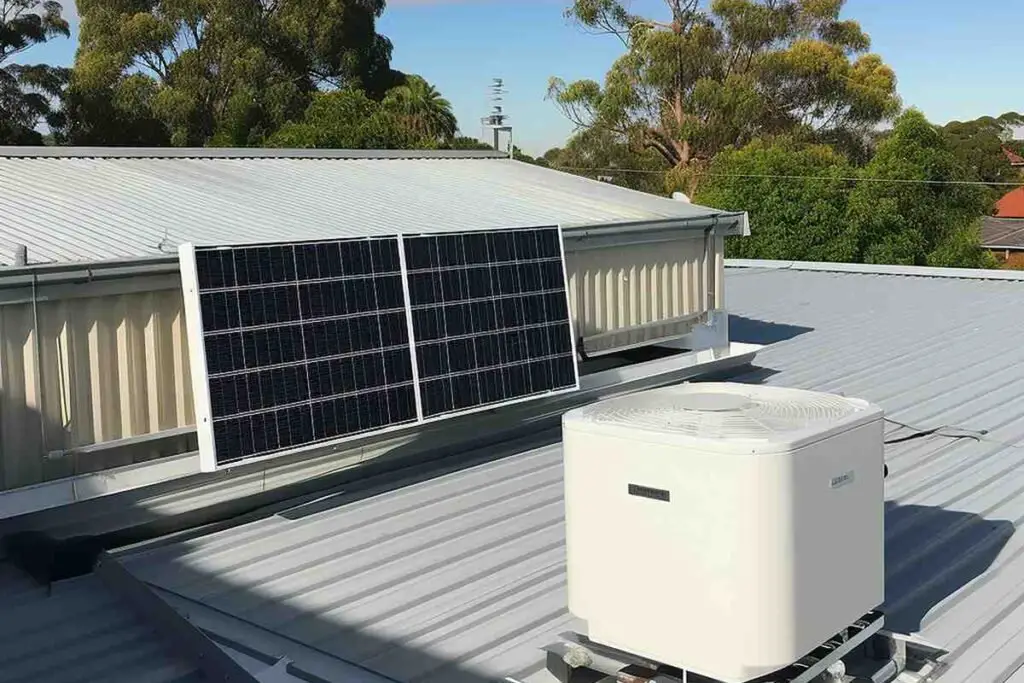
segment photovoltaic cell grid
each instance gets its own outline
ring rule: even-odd
[[[182,249],[182,272],[191,314],[199,317],[202,332],[191,343],[201,345],[194,377],[208,388],[209,410],[197,409],[204,417],[200,440],[203,469],[211,469],[280,451],[451,415],[578,386],[559,229],[555,227],[505,231],[338,240],[308,243],[230,247],[199,247]]]
[[[410,346],[397,238],[227,248],[195,248],[195,264],[206,361],[215,458],[218,466],[286,449],[417,421]]]
[[[575,387],[577,382],[560,236],[557,227],[508,231],[403,237],[423,416],[428,418]]]

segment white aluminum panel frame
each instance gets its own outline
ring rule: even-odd
[[[212,472],[217,470],[211,402],[198,279],[194,244],[187,243],[179,246],[179,258],[186,325],[186,336],[189,350],[196,428],[200,458],[200,471]]]

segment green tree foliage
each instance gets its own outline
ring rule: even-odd
[[[77,75],[77,70],[73,70],[64,99],[64,104],[68,119],[67,136],[71,144],[99,146],[131,146],[158,147],[171,145],[171,128],[154,112],[153,102],[159,90],[157,84],[150,78],[141,74],[133,74],[117,79],[116,84],[108,87],[85,87]]]
[[[422,137],[406,125],[401,119],[379,102],[371,99],[361,90],[346,89],[315,94],[312,102],[300,120],[296,122],[289,122],[268,139],[267,146],[297,148],[388,149],[400,149],[436,147],[436,141]]]
[[[457,121],[452,111],[450,102],[442,96],[438,90],[421,76],[412,74],[403,77],[403,81],[388,91],[383,100],[385,106],[400,119],[403,124],[420,137],[446,143],[454,139],[458,132]]]
[[[616,185],[650,193],[663,195],[667,193],[665,179],[669,166],[664,157],[654,150],[637,145],[632,145],[615,132],[599,127],[593,127],[579,131],[569,139],[564,147],[547,151],[543,157],[550,166],[579,175],[612,183]]]
[[[993,183],[1014,182],[1020,179],[1020,171],[1011,166],[1003,150],[1015,147],[1013,137],[1014,127],[1024,126],[1024,114],[1008,112],[998,117],[984,117],[968,122],[953,121],[944,126],[942,130],[957,157],[971,175],[980,180]]]
[[[891,133],[882,140],[872,161],[860,170],[828,146],[798,144],[791,140],[755,141],[742,149],[722,152],[713,162],[695,200],[701,204],[750,212],[752,236],[730,240],[726,250],[733,257],[968,267],[993,267],[993,258],[981,249],[977,223],[990,204],[983,187],[952,182],[970,177],[940,131],[914,110],[899,116]]]
[[[456,136],[444,147],[455,150],[492,150],[493,147],[476,138],[465,136]]]
[[[851,146],[861,145],[869,128],[899,111],[894,72],[876,55],[868,53],[870,40],[855,21],[840,19],[843,0],[713,0],[707,10],[699,0],[665,0],[669,15],[663,20],[631,14],[628,3],[618,0],[575,0],[567,14],[589,30],[618,36],[626,50],[610,69],[603,85],[589,79],[568,84],[553,78],[548,93],[578,127],[607,130],[634,144],[657,151],[691,188],[697,176],[680,172],[698,169],[727,146],[742,146],[756,137],[786,134]]]
[[[423,149],[447,147],[462,149],[489,148],[476,140],[456,137],[455,119],[446,100],[440,97],[435,89],[418,76],[412,76],[413,88],[432,95],[429,99],[429,107],[416,113],[410,106],[410,93],[403,85],[399,90],[387,92],[381,101],[371,99],[364,91],[352,88],[317,93],[300,119],[286,123],[268,139],[267,146],[305,148],[393,149]],[[420,116],[444,124],[440,127],[424,123]]]
[[[751,236],[727,240],[727,250],[729,257],[814,261],[848,262],[860,260],[857,236],[846,215],[848,195],[853,184],[848,179],[857,173],[846,158],[826,145],[801,145],[785,138],[771,142],[756,140],[742,149],[725,151],[718,155],[708,169],[708,177],[701,185],[693,201],[721,209],[749,211],[752,229]]]
[[[38,129],[41,123],[48,124],[58,141],[65,124],[64,114],[57,102],[67,81],[67,70],[42,64],[22,64],[11,61],[26,50],[56,37],[69,37],[69,27],[62,15],[62,7],[58,2],[37,0],[5,0],[0,6],[0,144],[43,144],[43,135]]]
[[[849,199],[849,219],[859,237],[861,255],[863,262],[923,265],[979,267],[990,265],[980,247],[976,224],[991,208],[991,195],[981,186],[955,183],[975,179],[961,163],[940,130],[928,122],[921,112],[910,110],[898,118],[891,134],[881,142],[871,162],[864,167],[862,176],[867,179],[927,182],[886,182],[864,181],[857,184]]]
[[[70,100],[75,122],[71,132],[75,141],[96,144],[124,144],[126,129],[146,139],[163,137],[174,145],[257,145],[287,121],[300,116],[319,87],[359,88],[378,98],[394,83],[396,74],[389,67],[391,43],[375,32],[375,20],[383,9],[383,0],[78,0],[82,23]]]

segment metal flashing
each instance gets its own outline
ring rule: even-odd
[[[341,149],[241,148],[219,147],[187,148],[165,147],[156,148],[110,147],[17,146],[0,146],[0,158],[85,158],[108,159],[337,159],[371,159],[384,160],[407,159],[507,159],[509,154],[494,150],[351,150]]]

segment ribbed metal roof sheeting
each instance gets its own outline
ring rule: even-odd
[[[743,380],[845,393],[879,402],[890,417],[925,429],[945,425],[988,432],[978,440],[935,435],[888,445],[886,560],[888,625],[947,650],[945,682],[994,683],[1019,679],[1024,649],[1024,536],[1015,533],[1024,511],[1024,282],[743,268],[728,270],[727,285],[735,340],[769,343]],[[482,464],[419,481],[373,481],[366,491],[348,490],[318,503],[242,526],[128,556],[129,569],[155,585],[407,682],[478,681],[511,676],[527,683],[550,683],[539,647],[573,624],[566,612],[560,448],[538,436],[539,447],[509,444],[507,452],[478,452]],[[891,425],[888,437],[908,436],[912,431]]]
[[[571,622],[565,608],[564,547],[560,449],[555,445],[531,451],[520,443],[480,457],[513,456],[422,481],[390,481],[387,477],[291,511],[227,531],[121,558],[139,578],[201,606],[224,612],[397,681],[440,683],[487,683],[511,675],[524,681],[548,680],[540,668],[539,647]]]
[[[314,239],[405,232],[486,229],[547,224],[572,226],[708,216],[718,212],[684,202],[652,196],[529,164],[501,159],[447,158],[175,158],[5,157],[0,153],[0,263],[10,263],[15,244],[27,245],[30,262],[101,260],[175,253],[179,243],[238,243]]]
[[[98,578],[92,575],[55,583],[51,594],[7,562],[0,561],[0,681],[7,683],[196,683],[205,680],[191,665],[172,656],[159,636],[104,587]]]
[[[886,276],[773,269],[728,270],[727,285],[731,311],[742,316],[731,325],[734,336],[780,341],[758,354],[758,365],[776,373],[764,382],[838,392],[878,402],[892,419],[921,428],[948,426],[987,432],[979,439],[930,436],[887,446],[886,586],[890,629],[920,633],[922,639],[948,651],[943,681],[1002,682],[1017,674],[1024,660],[1024,536],[1015,532],[1024,517],[1024,316],[1024,282]],[[889,425],[889,438],[909,436],[913,431]]]

